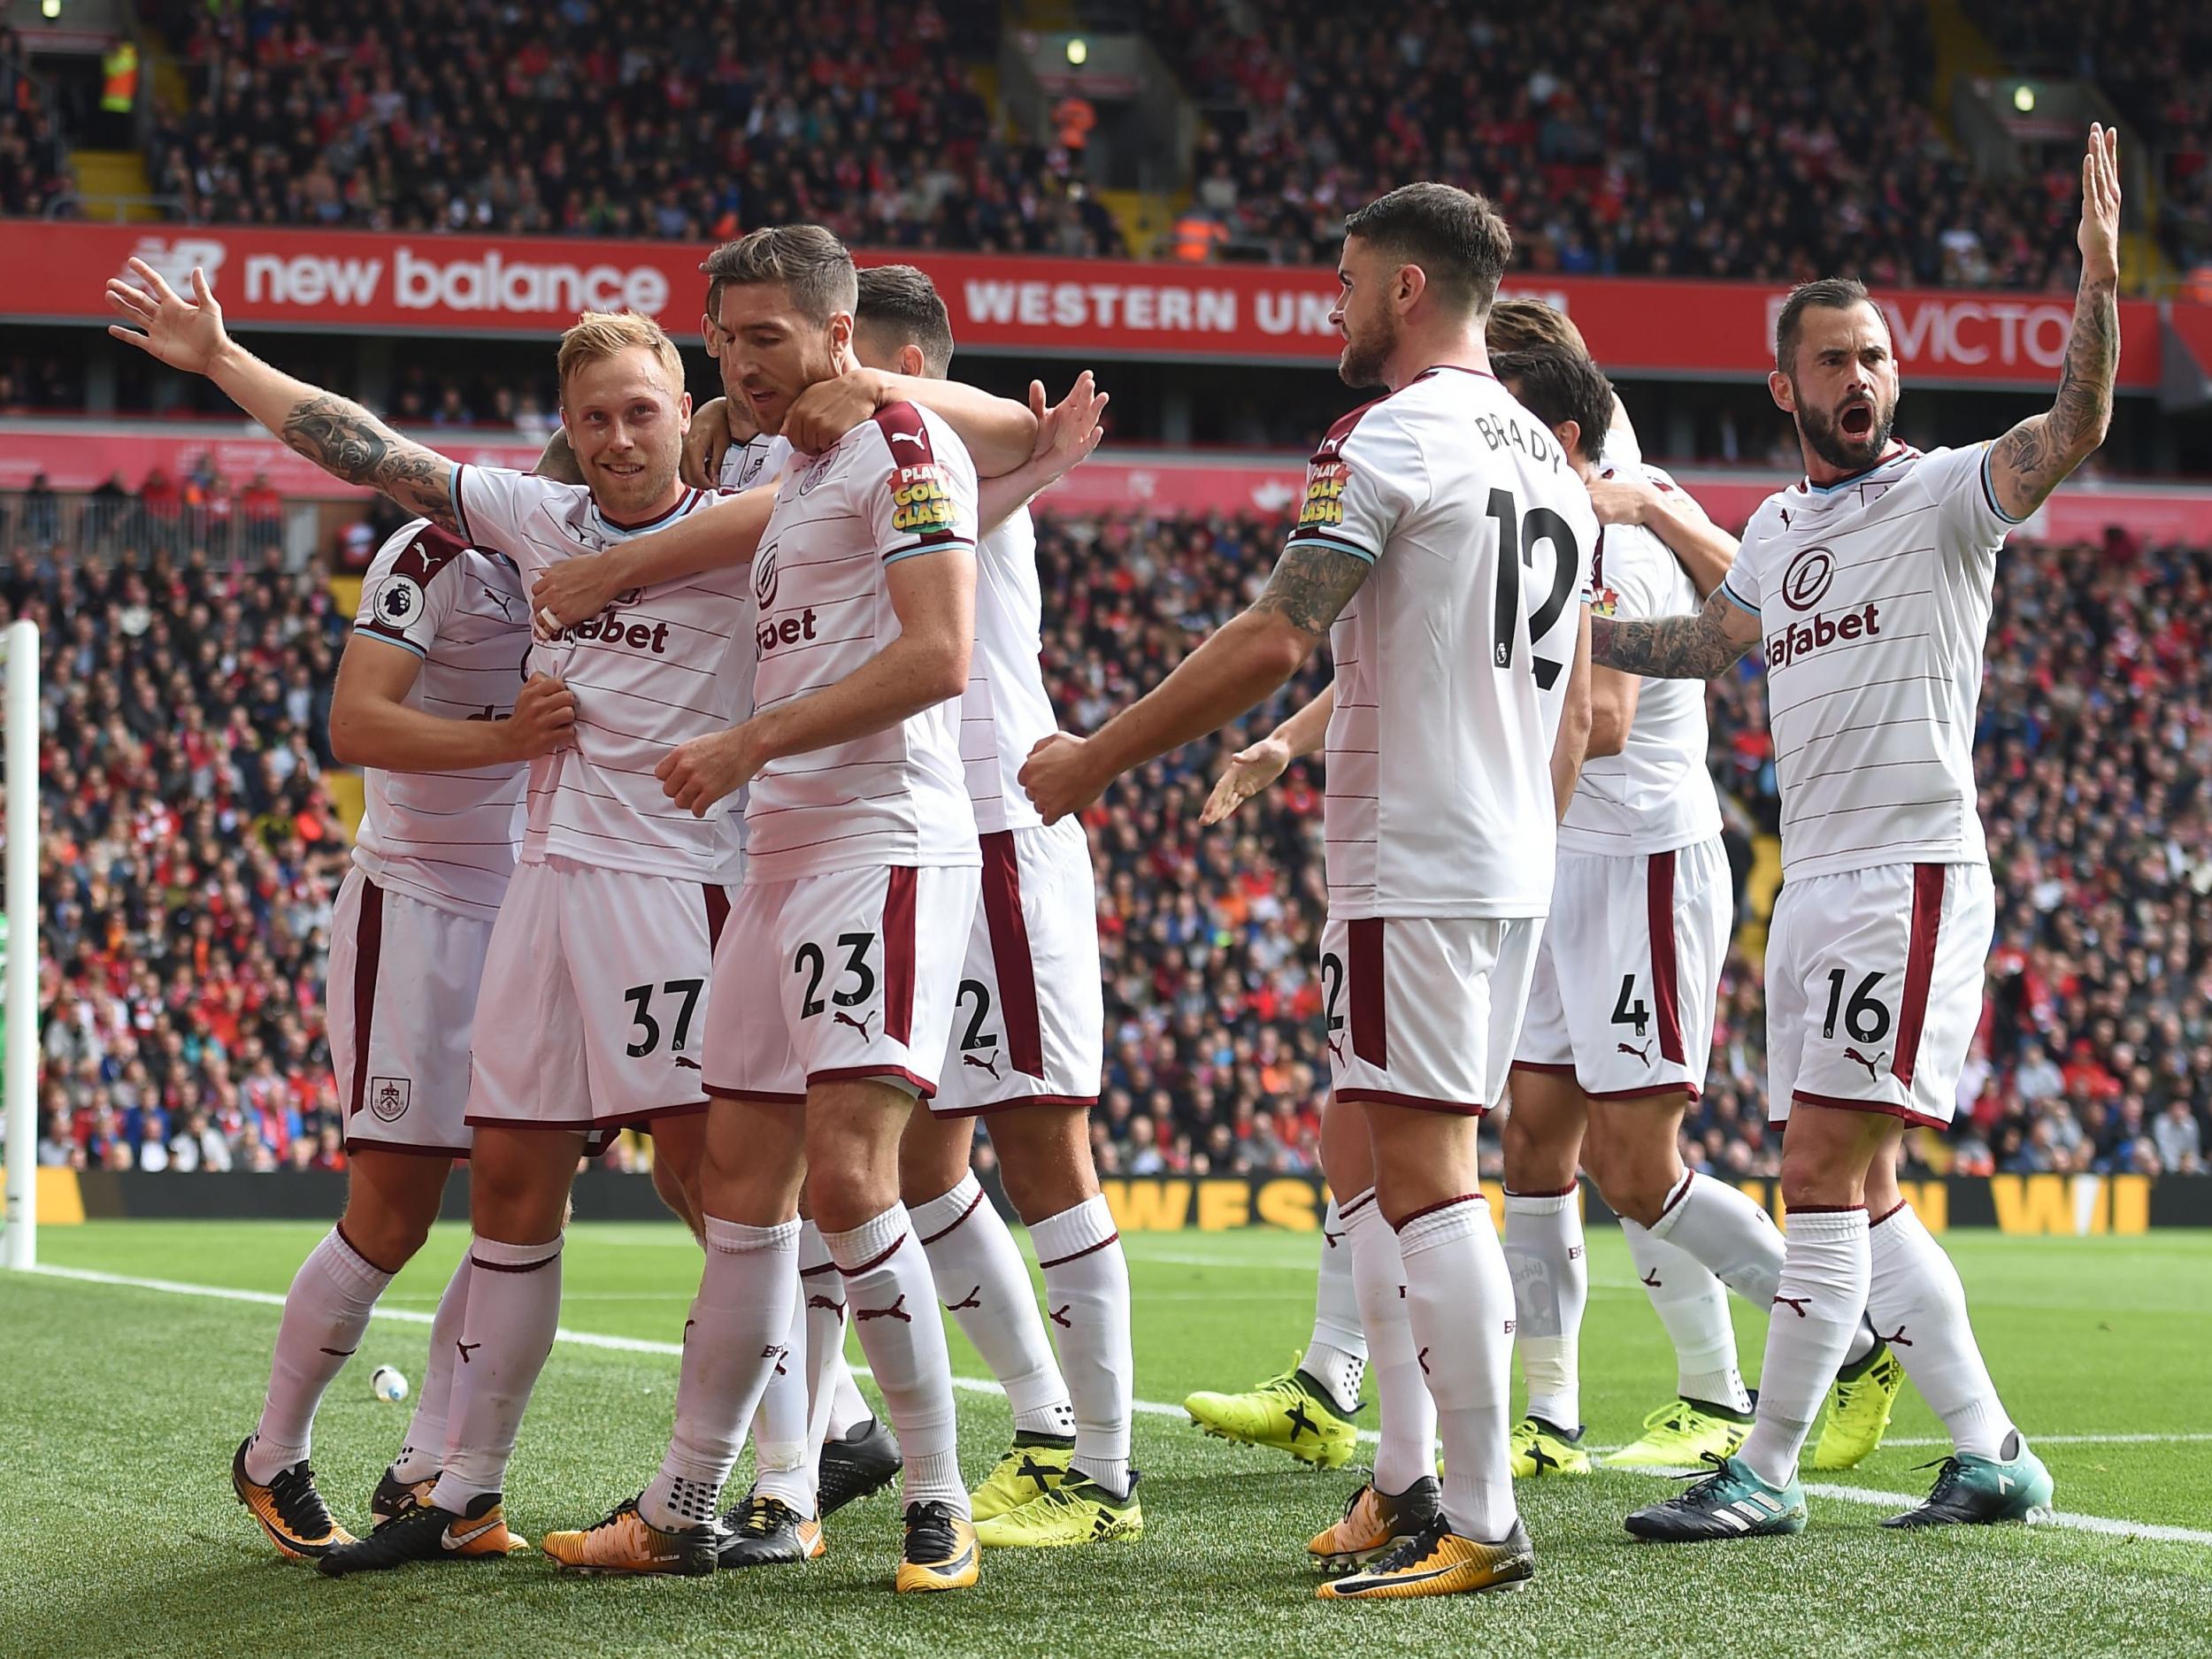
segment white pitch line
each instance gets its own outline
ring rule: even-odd
[[[280,1308],[286,1298],[275,1294],[45,1264],[31,1270],[37,1274],[88,1283]],[[2098,1534],[2212,1547],[2212,1531],[2066,1512],[2055,1512],[2046,1524],[2063,1529]],[[563,1329],[557,1330],[556,1340],[603,1350],[680,1358],[682,1348],[676,1343]],[[1898,1509],[1914,1508],[1923,1501],[1922,1494],[1887,1492],[1823,1482],[1805,1485],[1807,1494],[1851,1503]],[[2212,1433],[2154,1434],[2031,1436],[2032,1444],[2054,1445],[2212,1443]],[[432,1324],[433,1314],[378,1305],[373,1317],[414,1325]],[[1132,1405],[1138,1414],[1180,1419],[1188,1416],[1179,1406],[1136,1399]],[[994,1380],[954,1376],[953,1386],[964,1392],[995,1394],[1001,1392]],[[1949,1445],[1948,1440],[1915,1439],[1887,1440],[1886,1445],[1908,1448]],[[1640,1470],[1627,1471],[1666,1478],[1686,1471]],[[1362,1429],[1359,1440],[1372,1444],[1378,1438],[1374,1431]],[[869,1376],[864,1368],[856,1368],[855,1375]]]

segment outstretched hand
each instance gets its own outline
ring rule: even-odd
[[[140,257],[132,257],[127,265],[138,286],[120,277],[109,279],[104,291],[110,309],[138,328],[110,325],[110,335],[134,345],[173,367],[192,373],[207,374],[228,342],[220,311],[201,267],[191,270],[192,299],[177,295],[159,273]]]
[[[1220,823],[1274,781],[1286,767],[1292,757],[1289,745],[1279,737],[1271,735],[1234,754],[1205,801],[1199,818],[1202,826]]]
[[[2117,280],[2122,193],[2117,162],[2117,132],[2093,123],[2082,166],[2082,216],[2077,239],[2083,263],[2083,281],[2089,282]]]
[[[1051,484],[1088,458],[1103,438],[1102,420],[1110,396],[1096,389],[1094,374],[1087,370],[1081,373],[1065,397],[1058,404],[1047,405],[1043,383],[1033,380],[1029,392],[1029,406],[1039,425],[1030,464],[1038,475],[1038,488]]]

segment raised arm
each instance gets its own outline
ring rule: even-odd
[[[1115,717],[1088,740],[1058,733],[1038,742],[1018,779],[1048,824],[1089,805],[1115,777],[1219,727],[1278,691],[1321,641],[1374,567],[1367,558],[1327,546],[1294,542],[1286,547],[1265,590],[1251,606],[1205,641],[1153,691]]]
[[[1199,818],[1202,826],[1223,821],[1279,776],[1292,760],[1321,749],[1334,708],[1333,682],[1258,741],[1234,754],[1207,798]]]
[[[1648,528],[1672,552],[1690,577],[1701,601],[1718,588],[1732,566],[1739,541],[1710,519],[1684,491],[1663,489],[1643,477],[1593,480],[1590,489],[1593,506],[1601,524],[1635,525]]]
[[[896,560],[885,573],[889,598],[900,626],[899,635],[845,678],[760,713],[730,730],[690,741],[671,752],[656,769],[665,792],[678,806],[700,816],[774,760],[839,745],[871,735],[962,694],[965,688],[974,634],[975,556],[964,543]]]
[[[394,432],[360,404],[300,381],[262,362],[232,341],[223,327],[222,314],[200,267],[192,270],[192,299],[179,296],[151,266],[134,257],[128,267],[142,287],[119,278],[110,279],[105,292],[111,308],[138,328],[111,325],[108,332],[178,369],[208,377],[231,399],[296,451],[342,481],[380,489],[404,509],[458,534],[452,489],[453,464],[444,457]]]
[[[1733,664],[1760,641],[1758,617],[1732,600],[1724,589],[1714,592],[1696,616],[1639,620],[1597,617],[1591,620],[1591,660],[1596,664],[1648,678],[1711,679]]]
[[[953,380],[909,376],[856,366],[805,389],[787,411],[781,431],[797,450],[810,454],[825,450],[879,409],[898,402],[910,402],[938,414],[964,442],[980,479],[1012,472],[1029,462],[1037,442],[1038,413],[1028,406]]]
[[[496,719],[442,718],[406,705],[424,659],[406,647],[357,633],[347,643],[338,668],[330,715],[330,746],[334,758],[347,764],[395,771],[455,772],[530,760],[572,739],[576,700],[559,680],[540,675],[523,686],[511,716]]]
[[[553,627],[572,626],[602,611],[618,593],[716,569],[749,563],[755,556],[775,501],[775,488],[769,484],[730,496],[690,514],[670,526],[596,554],[572,557],[548,567],[535,580],[531,596],[534,613],[549,612]]]
[[[1989,479],[1996,505],[2015,521],[2030,516],[2074,469],[2101,444],[2108,428],[2120,346],[2117,311],[2118,244],[2121,192],[2116,157],[2117,133],[2093,125],[2082,169],[2082,216],[2077,239],[2083,261],[2076,309],[2054,408],[2021,422],[1991,446],[1988,456]]]

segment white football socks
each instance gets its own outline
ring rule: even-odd
[[[796,1270],[799,1223],[795,1219],[765,1228],[706,1215],[703,1218],[704,1262],[700,1286],[686,1323],[672,1438],[659,1470],[639,1500],[639,1514],[648,1524],[667,1530],[714,1524],[720,1491],[741,1448],[745,1426],[754,1416],[775,1365],[787,1362],[799,1281]]]
[[[803,1221],[799,1250],[800,1298],[807,1327],[805,1353],[809,1409],[809,1442],[818,1453],[826,1439],[840,1435],[851,1425],[837,1422],[841,1387],[854,1387],[844,1354],[848,1311],[841,1279],[815,1224]]]
[[[1357,1410],[1368,1354],[1367,1340],[1361,1321],[1346,1225],[1334,1198],[1330,1199],[1322,1221],[1314,1324],[1309,1345],[1299,1368],[1327,1388],[1338,1408],[1348,1415]]]
[[[1517,1517],[1509,1467],[1509,1421],[1515,1295],[1504,1254],[1483,1197],[1470,1194],[1416,1212],[1401,1224],[1396,1233],[1408,1288],[1408,1317],[1418,1362],[1435,1402],[1445,1464],[1441,1506],[1453,1532],[1488,1543],[1504,1539]]]
[[[927,1263],[903,1204],[895,1204],[856,1229],[823,1234],[841,1277],[856,1329],[900,1440],[904,1461],[903,1503],[940,1501],[963,1518],[972,1513],[957,1460],[956,1431],[948,1350]]]
[[[803,1293],[794,1297],[783,1356],[772,1366],[752,1425],[756,1472],[755,1493],[780,1499],[802,1517],[813,1517],[816,1506],[816,1441],[810,1438],[808,1352],[808,1315]]]
[[[549,1353],[557,1326],[561,1296],[563,1240],[516,1245],[479,1235],[472,1239],[470,1280],[448,1409],[447,1440],[431,1504],[457,1515],[482,1494],[500,1492],[531,1392]]]
[[[1650,1229],[1651,1235],[1686,1252],[1716,1275],[1729,1289],[1760,1309],[1771,1308],[1782,1269],[1786,1242],[1767,1211],[1736,1187],[1692,1171],[1686,1171]],[[1843,1361],[1854,1364],[1872,1349],[1873,1335],[1863,1324],[1854,1327]]]
[[[1801,1208],[1789,1212],[1785,1262],[1772,1304],[1755,1425],[1738,1455],[1763,1480],[1778,1488],[1794,1475],[1801,1448],[1825,1394],[1849,1347],[1854,1331],[1863,1328],[1871,1269],[1867,1216],[1863,1205],[1841,1209]]]
[[[465,1250],[441,1297],[431,1325],[426,1366],[415,1408],[399,1454],[391,1466],[395,1478],[410,1483],[433,1478],[438,1473],[446,1438],[447,1420],[453,1374],[458,1363],[456,1344],[460,1339],[472,1269],[468,1250]]]
[[[1039,1221],[1030,1229],[1046,1286],[1046,1302],[1073,1404],[1075,1442],[1071,1466],[1120,1497],[1129,1491],[1133,1375],[1129,1277],[1116,1225],[1105,1197],[1095,1194],[1082,1203]]]
[[[1425,1384],[1408,1315],[1408,1292],[1399,1240],[1381,1216],[1372,1189],[1346,1197],[1342,1204],[1359,1306],[1370,1350],[1370,1369],[1379,1402],[1379,1439],[1373,1464],[1377,1489],[1394,1495],[1404,1492],[1415,1481],[1435,1474],[1437,1408]]]
[[[1017,1431],[1069,1438],[1075,1431],[1075,1412],[1037,1308],[1032,1280],[1010,1232],[970,1171],[950,1192],[913,1207],[910,1212],[939,1296],[1007,1395]]]
[[[309,1455],[314,1414],[325,1391],[357,1348],[376,1302],[392,1277],[357,1252],[338,1226],[316,1245],[296,1272],[286,1296],[262,1412],[244,1460],[247,1478],[262,1484]]]
[[[1575,1188],[1558,1193],[1505,1195],[1506,1222],[1503,1246],[1515,1304],[1515,1340],[1526,1386],[1526,1413],[1571,1433],[1581,1427],[1578,1385],[1578,1338],[1588,1295],[1587,1263]]]
[[[1657,1237],[1636,1222],[1622,1217],[1620,1223],[1637,1275],[1674,1348],[1678,1365],[1678,1394],[1684,1399],[1721,1406],[1740,1413],[1750,1411],[1751,1402],[1740,1374],[1726,1287],[1708,1268],[1678,1246]]]
[[[1958,1453],[2002,1460],[2014,1426],[1994,1388],[1975,1339],[1956,1267],[1908,1204],[1901,1204],[1870,1225],[1871,1279],[1867,1311],[1878,1333],[1893,1348],[1917,1391],[1946,1425]]]

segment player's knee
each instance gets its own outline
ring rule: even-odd
[[[349,1200],[342,1224],[345,1237],[357,1254],[384,1272],[396,1273],[408,1263],[426,1244],[435,1209],[426,1214],[414,1213],[380,1203],[364,1203]]]
[[[947,1136],[926,1133],[918,1135],[910,1130],[902,1141],[899,1152],[899,1187],[903,1200],[910,1205],[926,1202],[949,1193],[960,1183],[969,1166],[968,1147],[964,1137],[956,1141]]]
[[[1506,1186],[1513,1191],[1556,1191],[1574,1179],[1578,1159],[1579,1138],[1544,1112],[1517,1108],[1508,1116],[1501,1135]]]
[[[1663,1212],[1672,1185],[1649,1166],[1624,1160],[1616,1156],[1592,1152],[1586,1159],[1592,1179],[1607,1204],[1617,1216],[1647,1227],[1654,1225]]]

